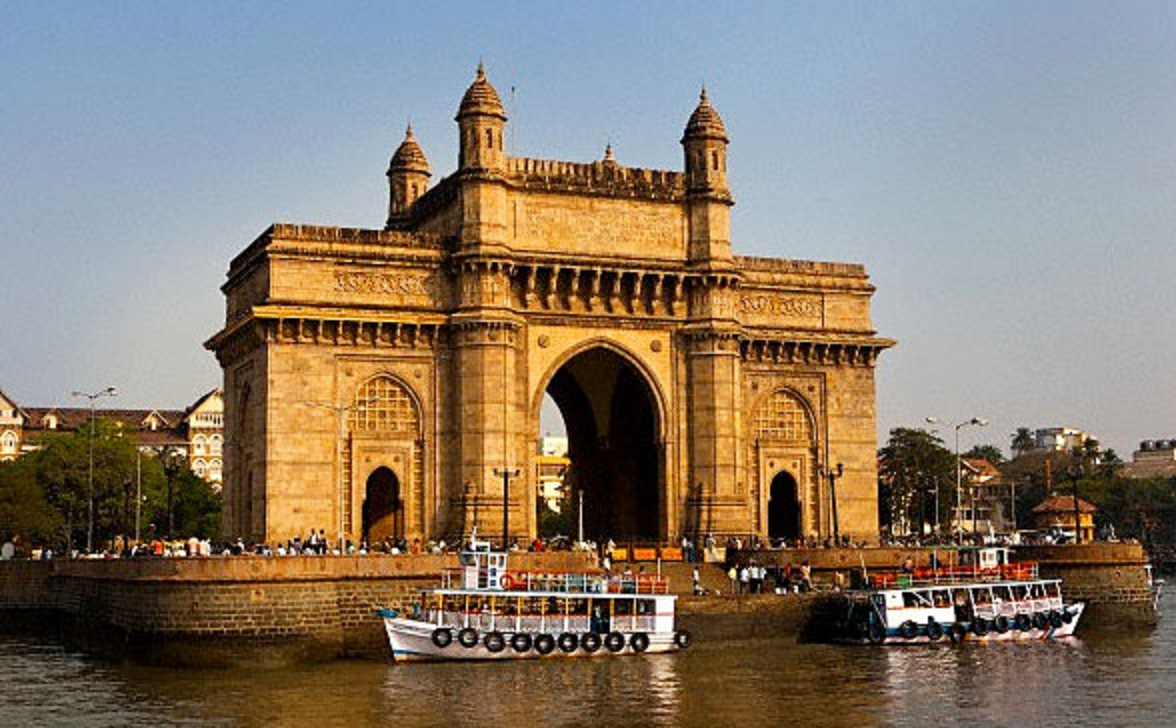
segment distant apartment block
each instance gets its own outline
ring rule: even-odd
[[[222,394],[220,389],[214,389],[203,395],[185,410],[94,408],[94,418],[112,421],[143,451],[158,455],[169,447],[186,457],[193,472],[217,488],[222,482],[224,439]],[[88,407],[25,407],[0,391],[0,462],[9,461],[42,447],[45,438],[54,434],[82,431],[90,422],[91,412]]]
[[[560,513],[565,495],[563,488],[566,474],[571,462],[567,456],[568,448],[568,438],[548,435],[540,439],[540,454],[535,458],[536,478],[538,497],[553,513]]]
[[[1097,441],[1097,437],[1080,429],[1067,426],[1059,426],[1037,429],[1034,434],[1034,446],[1036,450],[1068,452],[1076,448],[1083,448],[1088,440]]]

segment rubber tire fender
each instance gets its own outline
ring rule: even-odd
[[[592,654],[598,651],[602,645],[602,639],[600,635],[594,632],[590,632],[583,634],[580,638],[580,645],[586,654]]]
[[[1075,613],[1068,607],[1063,609],[1061,615],[1064,623],[1068,624],[1072,623],[1075,617]]]
[[[869,642],[876,645],[881,644],[886,640],[886,630],[879,622],[871,622],[867,627],[867,638]]]
[[[451,630],[445,627],[438,627],[432,632],[431,639],[434,645],[439,648],[443,649],[449,646],[453,640],[453,634]]]
[[[1029,631],[1032,627],[1032,620],[1028,614],[1021,613],[1016,616],[1015,621],[1016,628],[1020,631],[1025,632]]]
[[[604,639],[604,646],[611,652],[617,653],[624,649],[625,643],[625,638],[620,632],[610,632]]]
[[[650,642],[648,635],[642,632],[637,632],[632,635],[630,639],[630,646],[634,652],[640,653],[644,652],[648,649]]]
[[[944,632],[942,625],[932,618],[929,618],[926,627],[927,635],[930,641],[935,642],[942,638]]]
[[[1034,628],[1043,631],[1049,627],[1049,618],[1045,613],[1039,612],[1032,616],[1032,621]]]
[[[457,637],[459,643],[464,647],[470,650],[478,645],[478,635],[476,630],[470,627],[466,627],[459,631]]]
[[[953,644],[960,644],[965,638],[968,631],[962,622],[955,622],[947,630],[949,638]]]
[[[541,633],[534,638],[534,649],[541,655],[546,655],[551,653],[556,647],[555,639],[549,634],[545,633]]]
[[[1000,615],[994,620],[993,627],[1000,634],[1004,634],[1008,632],[1010,628],[1010,623],[1008,617],[1004,615]]]
[[[491,631],[484,636],[483,643],[488,651],[495,654],[501,652],[506,646],[506,642],[504,637],[501,632],[495,631]]]
[[[512,649],[519,654],[525,653],[531,649],[533,645],[533,639],[528,633],[518,632],[511,636],[510,642]]]
[[[899,627],[899,634],[905,639],[909,640],[914,638],[918,633],[918,625],[912,620],[906,620]]]
[[[1051,611],[1048,616],[1050,626],[1055,629],[1061,629],[1065,623],[1061,614],[1057,611]]]
[[[687,649],[692,645],[693,639],[691,634],[688,630],[682,629],[675,632],[674,637],[674,644],[680,649]]]
[[[567,653],[573,653],[578,647],[579,641],[575,633],[565,632],[560,634],[557,640],[557,645],[562,652]]]
[[[990,625],[985,619],[977,617],[972,624],[972,633],[978,637],[985,637],[988,633],[990,629]]]

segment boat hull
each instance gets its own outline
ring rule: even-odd
[[[473,647],[464,647],[455,637],[446,647],[440,647],[432,641],[436,624],[408,618],[383,616],[384,624],[393,657],[397,662],[462,660],[471,661],[534,659],[552,659],[665,653],[679,650],[673,634],[647,633],[649,642],[647,650],[637,651],[630,645],[630,634],[625,634],[625,643],[622,649],[614,652],[601,645],[599,649],[589,652],[580,646],[569,652],[556,647],[549,654],[540,654],[533,646],[524,652],[517,652],[511,645],[512,633],[502,633],[505,643],[504,647],[495,653],[486,646],[486,631],[477,631],[478,639]],[[551,638],[558,638],[559,634],[551,634]]]
[[[940,636],[934,639],[929,635],[926,625],[918,625],[916,634],[912,636],[904,636],[900,627],[887,625],[884,639],[880,640],[863,637],[844,637],[835,641],[856,644],[871,644],[891,646],[898,645],[912,645],[941,643],[948,644],[1033,641],[1070,638],[1074,636],[1085,608],[1085,603],[1075,603],[1065,606],[1071,617],[1070,622],[1064,622],[1058,627],[1048,626],[1043,629],[1032,627],[1026,630],[1021,630],[1012,625],[1006,632],[1000,632],[993,628],[989,628],[984,635],[978,634],[968,624],[964,631],[957,630],[953,633],[951,624],[941,624],[942,632]]]

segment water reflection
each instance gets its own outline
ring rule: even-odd
[[[1020,725],[1154,725],[1176,710],[1176,625],[1164,622],[1156,633],[1088,633],[1081,642],[886,647],[882,648],[798,645],[782,638],[706,643],[675,655],[572,660],[398,665],[384,662],[345,661],[276,670],[168,670],[103,662],[37,639],[0,636],[0,716],[4,725],[76,725],[265,726],[276,725],[347,726],[630,725],[745,726],[790,724],[831,726]]]

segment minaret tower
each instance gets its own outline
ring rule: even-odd
[[[410,123],[406,129],[404,139],[391,158],[387,172],[389,184],[389,199],[388,218],[386,227],[391,228],[405,220],[412,205],[426,191],[430,174],[427,159],[414,137],[412,128]]]
[[[702,87],[698,105],[690,117],[681,140],[684,149],[690,236],[689,262],[709,267],[728,268],[732,262],[730,242],[730,207],[734,204],[727,184],[726,163],[728,139],[724,125],[717,111],[709,103],[705,87]]]

